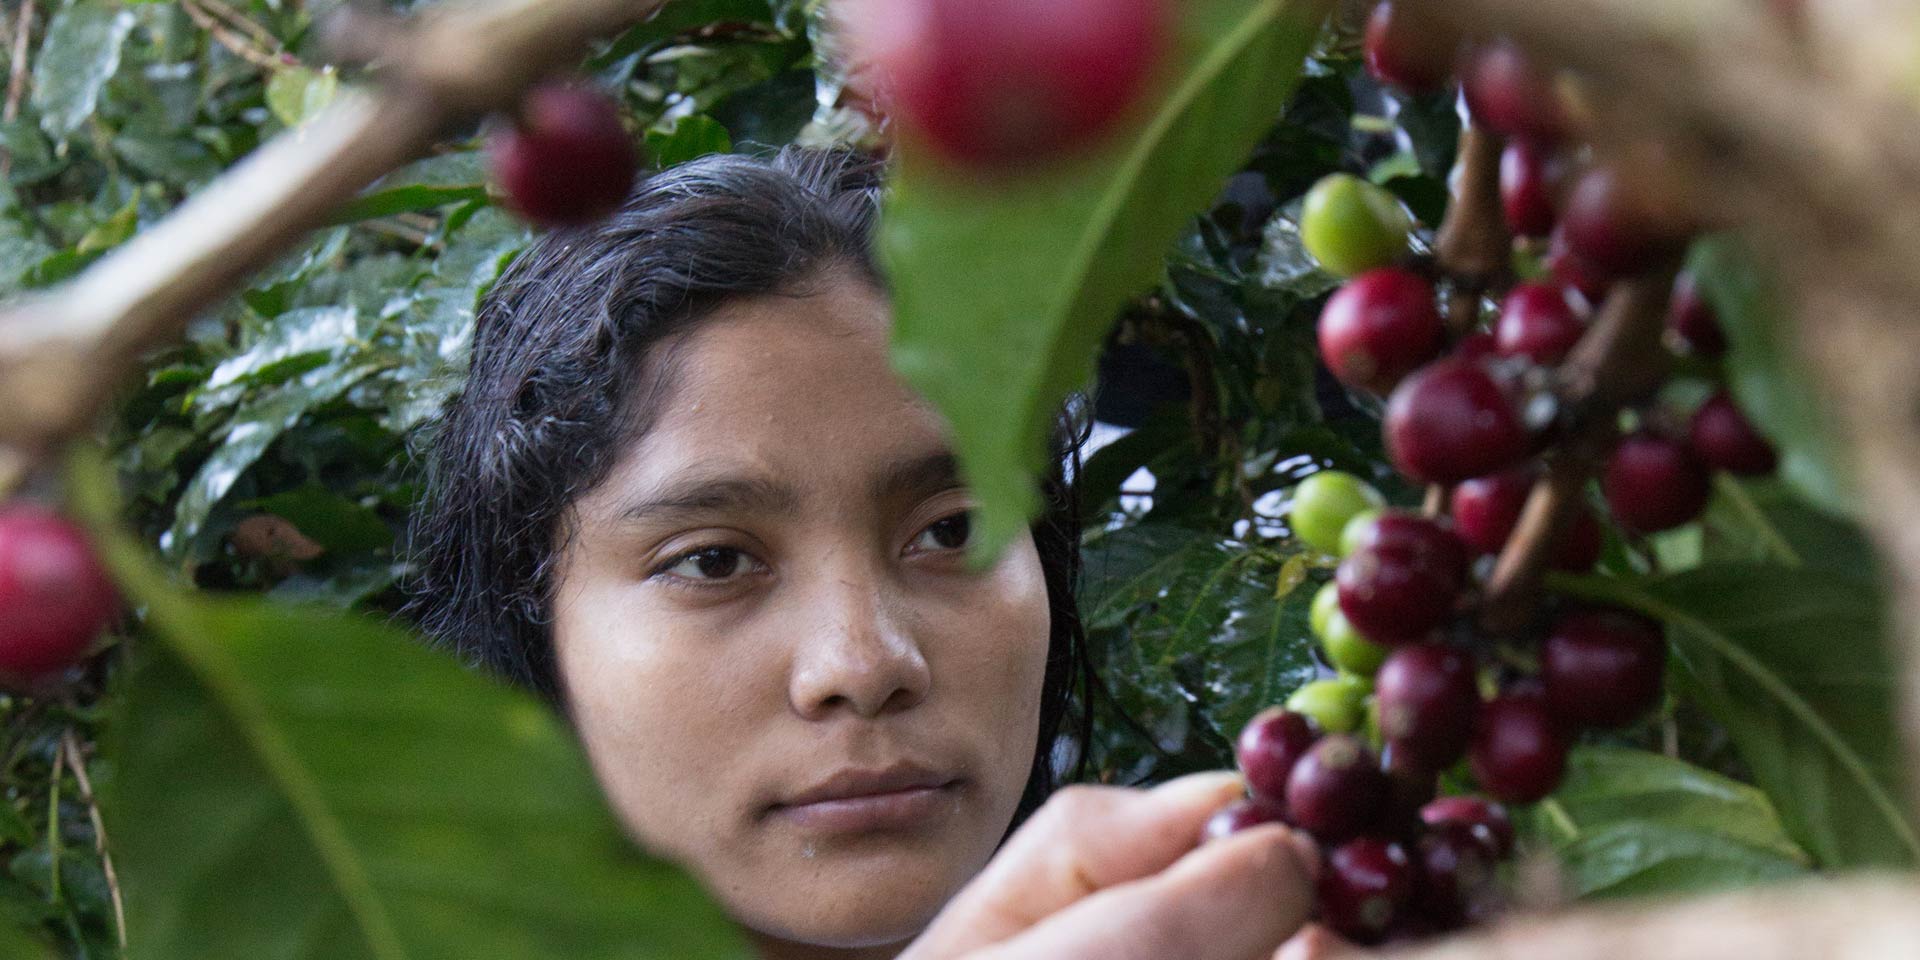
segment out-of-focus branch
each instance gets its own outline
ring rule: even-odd
[[[0,448],[13,447],[15,458],[36,458],[91,423],[111,393],[144,352],[179,335],[192,316],[237,289],[248,275],[273,261],[373,181],[424,153],[450,123],[489,110],[511,108],[522,89],[583,56],[587,42],[645,18],[661,0],[498,0],[437,7],[414,23],[381,18],[373,29],[385,52],[378,91],[347,90],[316,118],[264,145],[153,228],[145,231],[64,286],[0,314]]]
[[[1356,950],[1337,953],[1338,960],[1377,956],[1400,960],[1759,960],[1887,960],[1920,956],[1920,887],[1909,878],[1867,877],[1850,879],[1809,881],[1673,902],[1590,907],[1548,916],[1516,919],[1488,929],[1430,944],[1371,953]]]

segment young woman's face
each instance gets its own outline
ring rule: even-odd
[[[740,922],[767,938],[836,946],[882,945],[909,938],[987,861],[1012,818],[1034,758],[1050,623],[1043,573],[1031,538],[1022,538],[989,570],[964,569],[969,493],[956,478],[944,421],[892,374],[886,358],[890,311],[881,295],[851,275],[837,274],[802,298],[760,297],[730,302],[675,344],[677,368],[653,429],[620,457],[608,480],[576,504],[572,541],[558,561],[553,630],[563,684],[581,737],[613,806],[643,845],[687,864]]]

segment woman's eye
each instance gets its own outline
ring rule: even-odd
[[[960,512],[941,519],[928,526],[915,541],[915,546],[925,549],[942,550],[952,550],[964,547],[968,541],[971,527],[970,512]]]
[[[689,581],[717,581],[726,580],[749,567],[752,561],[743,551],[728,547],[707,547],[681,555],[660,568],[655,572],[669,574]]]

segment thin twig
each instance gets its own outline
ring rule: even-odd
[[[268,50],[278,56],[285,56],[284,43],[258,22],[238,11],[220,0],[192,0],[236,29],[249,35],[259,46]]]
[[[28,66],[32,20],[35,10],[35,0],[28,0],[22,5],[12,36],[9,79],[4,107],[0,109],[0,119],[10,123],[16,119],[25,96],[30,74]],[[0,145],[0,180],[6,180],[11,174],[11,151]]]
[[[250,39],[225,26],[220,20],[200,5],[204,0],[181,0],[181,8],[193,22],[207,32],[224,47],[240,58],[264,70],[274,70],[283,65],[279,59],[255,45]]]
[[[86,769],[86,763],[72,729],[68,727],[62,733],[62,744],[68,758],[68,765],[73,771],[92,824],[96,841],[96,850],[102,861],[103,872],[113,909],[119,947],[124,951],[127,947],[125,913],[121,890],[109,848],[103,820]]]

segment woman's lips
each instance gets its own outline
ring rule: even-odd
[[[772,816],[794,824],[806,830],[830,833],[851,833],[909,829],[924,825],[952,810],[957,799],[961,781],[951,780],[934,785],[919,785],[847,796],[837,796],[803,802],[776,805],[770,812]]]

